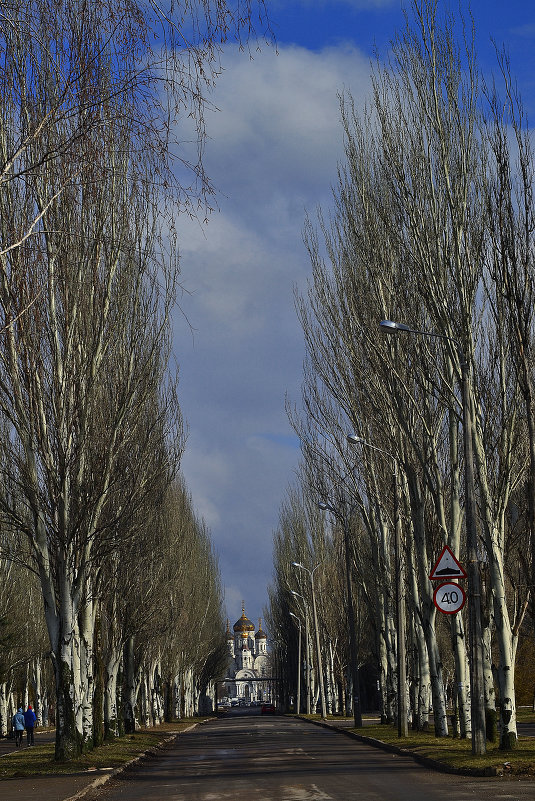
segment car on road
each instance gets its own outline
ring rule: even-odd
[[[264,703],[261,708],[261,714],[276,714],[276,708],[274,704],[270,703]]]

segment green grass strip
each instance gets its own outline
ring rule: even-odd
[[[179,733],[193,724],[207,718],[195,718],[172,723],[166,723],[152,729],[139,729],[134,734],[115,739],[83,755],[79,758],[65,763],[56,762],[54,758],[54,743],[39,744],[37,736],[34,748],[24,747],[0,758],[0,780],[19,777],[42,776],[62,776],[86,774],[90,775],[99,771],[106,771],[120,767],[148,749],[155,748],[174,733]]]

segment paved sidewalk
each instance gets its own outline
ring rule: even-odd
[[[54,742],[55,738],[55,730],[49,730],[43,731],[36,727],[34,734],[35,745],[37,746],[43,743]],[[2,738],[0,740],[0,758],[6,754],[11,754],[17,750],[14,744],[14,739],[10,738]],[[26,732],[24,732],[22,744],[22,750],[27,749],[26,740]]]
[[[126,766],[131,764],[141,758],[147,753],[151,753],[153,749],[139,755],[129,762],[117,768],[107,768],[80,773],[67,776],[50,776],[18,777],[0,780],[0,801],[19,801],[37,795],[37,801],[80,801],[88,790],[106,782],[110,777],[124,770]],[[0,740],[0,768],[2,754],[11,753],[15,750],[13,740]],[[54,741],[56,732],[41,732],[41,742]],[[162,738],[159,745],[169,742],[179,736],[179,733],[165,735],[162,731]],[[195,723],[180,733],[195,727],[200,724]],[[38,741],[36,736],[36,746]]]
[[[72,798],[85,788],[89,787],[94,782],[96,773],[89,774],[85,774],[65,777],[61,776],[43,776],[6,779],[0,782],[0,796],[3,801],[18,801],[32,797],[36,798],[40,801],[65,801]]]
[[[41,776],[4,779],[0,781],[0,801],[14,801],[36,795],[39,801],[64,801],[92,783],[97,776],[97,772],[93,772],[64,777],[60,776]],[[45,743],[54,742],[55,738],[55,731],[40,731],[36,728],[35,735],[35,746]],[[13,739],[0,738],[0,768],[2,756],[16,752]],[[21,752],[26,751],[26,734],[24,736]]]

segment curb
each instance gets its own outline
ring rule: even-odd
[[[116,776],[138,763],[148,756],[155,756],[160,748],[176,739],[183,734],[210,720],[210,719],[194,723],[185,729],[169,736],[160,741],[157,745],[146,750],[119,767],[115,768],[107,774],[99,776],[89,784],[73,795],[63,800],[65,801],[77,801],[82,798],[91,791],[100,787]]]
[[[373,747],[378,748],[387,752],[411,758],[418,763],[425,767],[444,773],[462,776],[489,777],[494,777],[504,775],[500,769],[495,767],[477,768],[459,768],[448,765],[432,758],[420,755],[407,749],[350,731],[324,721],[313,720],[299,717],[300,719],[318,726],[342,733],[346,736]]]

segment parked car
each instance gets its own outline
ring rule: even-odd
[[[261,708],[261,714],[276,714],[276,708],[274,704],[270,703],[264,703]]]

